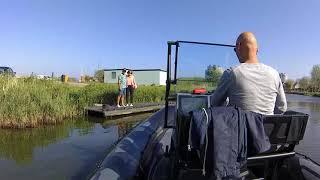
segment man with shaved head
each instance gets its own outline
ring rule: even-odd
[[[239,65],[225,71],[222,76],[216,90],[212,96],[211,102],[213,106],[221,106],[229,97],[229,104],[238,106],[244,110],[255,112],[268,115],[276,114],[285,112],[287,108],[287,103],[282,83],[278,72],[271,67],[259,62],[257,57],[258,49],[258,43],[253,33],[249,32],[245,32],[240,34],[236,42],[236,47],[234,49],[240,63]]]

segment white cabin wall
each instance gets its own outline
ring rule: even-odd
[[[160,81],[160,78],[159,71],[134,71],[134,73],[135,79],[138,85],[150,85],[152,84],[159,85]]]
[[[134,76],[138,85],[153,85],[151,84],[160,85],[166,85],[166,72],[160,71],[150,71],[146,70],[144,71],[133,71]],[[104,83],[117,83],[118,76],[123,72],[120,70],[105,70],[104,73]],[[114,79],[112,79],[112,72],[116,72],[116,78]]]
[[[166,85],[167,73],[162,71],[160,71],[160,81],[159,85]]]
[[[117,83],[118,76],[123,72],[120,70],[106,70],[108,71],[104,71],[104,83]],[[112,77],[112,72],[116,72],[116,76],[114,80]]]

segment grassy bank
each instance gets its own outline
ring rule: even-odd
[[[320,97],[320,92],[308,92],[304,93],[304,95],[316,97]]]
[[[34,127],[45,124],[53,124],[58,123],[64,120],[84,115],[84,107],[97,103],[115,104],[117,93],[117,85],[99,84],[93,84],[83,87],[74,86],[54,81],[39,80],[31,78],[20,79],[9,77],[0,77],[0,127],[5,128],[17,128]],[[135,102],[159,102],[164,100],[165,87],[151,86],[140,86],[135,94]]]
[[[294,94],[303,95],[307,96],[320,97],[320,92],[310,92],[304,91],[306,92],[294,91],[287,91],[289,92],[285,92],[289,94]]]

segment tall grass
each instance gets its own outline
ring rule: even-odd
[[[62,121],[66,119],[81,116],[83,115],[85,107],[97,103],[115,104],[117,93],[118,95],[117,85],[103,84],[92,84],[82,87],[73,86],[55,81],[41,80],[30,78],[20,79],[4,76],[0,76],[0,127],[11,128],[16,128],[35,127],[42,124],[54,124]],[[135,93],[135,102],[159,102],[164,100],[165,87],[151,86],[140,86]]]
[[[24,79],[18,79],[10,77],[0,77],[0,122],[2,127],[15,127],[19,128],[24,127],[33,127],[39,124],[50,123],[56,123],[67,117],[71,117],[77,114],[76,108],[70,99],[69,96],[70,87],[58,83],[54,83],[50,81],[43,81],[30,78]]]
[[[215,83],[213,82],[201,80],[194,79],[196,80],[179,80],[177,81],[176,90],[178,92],[182,92],[191,93],[192,91],[193,90],[197,88],[203,88],[207,90],[208,92],[216,89]]]
[[[70,94],[74,102],[81,108],[85,107],[94,103],[100,103],[104,104],[115,105],[118,94],[118,85],[114,84],[109,84],[95,83],[84,87],[75,91]],[[165,87],[163,86],[145,86],[141,85],[134,93],[134,102],[136,103],[151,102],[159,102],[164,101],[165,95]]]

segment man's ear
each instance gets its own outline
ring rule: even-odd
[[[260,49],[257,49],[256,54],[258,54],[259,50]]]

